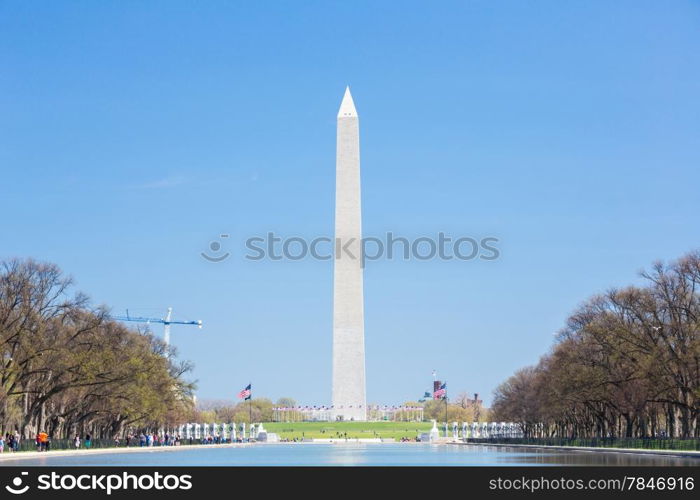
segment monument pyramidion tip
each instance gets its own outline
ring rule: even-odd
[[[346,117],[356,117],[358,116],[350,90],[349,86],[347,86],[343,97],[337,117],[339,118]]]

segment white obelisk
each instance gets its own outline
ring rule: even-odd
[[[349,88],[346,89],[337,117],[336,194],[334,283],[333,340],[333,386],[332,391],[333,417],[337,419],[363,421],[367,419],[365,372],[363,292],[361,210],[359,136],[359,120]]]

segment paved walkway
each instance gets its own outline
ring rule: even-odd
[[[447,444],[454,444],[472,446],[489,446],[496,447],[527,448],[544,449],[562,451],[572,451],[587,452],[620,453],[648,455],[667,456],[689,458],[696,458],[700,459],[700,451],[688,450],[663,450],[651,449],[619,448],[587,447],[561,446],[534,445],[524,444],[511,444],[467,443],[459,441],[448,441]]]
[[[252,445],[254,443],[229,443],[225,444],[192,445],[172,446],[142,447],[126,447],[102,448],[62,450],[54,450],[46,452],[30,451],[10,452],[6,451],[0,455],[0,463],[4,460],[14,460],[28,458],[38,458],[46,455],[55,456],[69,456],[89,454],[131,453],[138,452],[144,453],[157,452],[168,452],[181,451],[187,449],[212,448],[235,447],[239,447]]]

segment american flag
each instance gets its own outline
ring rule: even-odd
[[[243,390],[238,393],[238,397],[241,399],[248,400],[251,398],[251,384],[248,384]]]
[[[433,399],[437,400],[438,399],[444,398],[446,395],[446,382],[440,386],[440,388],[433,393]]]

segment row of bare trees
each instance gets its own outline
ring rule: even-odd
[[[192,407],[192,385],[183,378],[190,369],[189,363],[175,362],[174,354],[160,341],[147,334],[142,334],[109,319],[105,308],[91,308],[86,296],[72,291],[72,282],[56,265],[27,260],[0,261],[0,429],[1,433],[17,431],[25,437],[30,437],[43,430],[56,439],[88,434],[96,438],[114,438],[136,429],[150,428],[156,430],[161,426],[185,421]]]
[[[528,437],[667,437],[700,438],[698,422],[700,393],[700,252],[693,252],[670,264],[655,263],[650,271],[643,273],[644,285],[611,290],[588,300],[571,315],[551,351],[535,366],[521,369],[496,389],[492,410],[497,420],[520,422]]]

